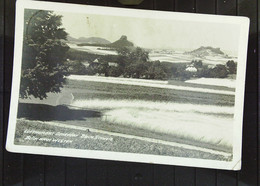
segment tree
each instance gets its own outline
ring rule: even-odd
[[[109,67],[108,72],[108,76],[117,77],[119,77],[121,74],[121,72],[119,68],[114,66],[110,66],[112,67]]]
[[[139,47],[135,48],[131,47],[123,47],[117,49],[118,57],[118,62],[120,71],[123,73],[124,77],[142,78],[148,67],[147,62],[148,64],[149,54],[149,53],[143,49]]]
[[[202,60],[192,60],[191,64],[193,64],[195,68],[198,68],[196,69],[201,68],[203,67],[203,65]]]
[[[65,81],[65,76],[68,75],[68,70],[65,64],[65,55],[69,48],[62,40],[66,40],[67,34],[62,26],[61,20],[61,16],[57,15],[50,11],[42,11],[26,9],[24,13],[24,37],[23,48],[22,65],[21,78],[20,97],[27,98],[31,95],[37,98],[43,99],[47,97],[47,92],[52,92],[59,93]]]
[[[100,74],[104,74],[106,77],[109,76],[109,66],[108,62],[101,62],[98,67],[98,73]]]
[[[143,49],[139,47],[135,48],[123,47],[117,49],[118,57],[118,58],[120,61],[124,61],[126,63],[130,63],[143,62],[147,62],[149,58],[149,53]]]
[[[217,64],[219,65],[217,65],[212,69],[210,69],[210,77],[215,78],[226,78],[228,74],[228,72],[225,65]]]
[[[68,63],[67,61],[68,69],[69,73],[72,74],[83,75],[87,74],[87,69],[86,67],[82,62],[78,61],[69,61]]]
[[[160,62],[160,61],[149,62],[150,65],[145,73],[145,77],[148,79],[158,79],[163,80],[161,79],[166,79],[167,75],[165,71],[168,69],[164,69],[164,68]]]
[[[233,60],[229,60],[226,64],[227,67],[230,74],[236,74],[237,70],[237,66],[235,62]]]
[[[149,53],[141,48],[139,47],[136,48],[131,52],[129,56],[131,61],[134,62],[147,62],[149,58]]]

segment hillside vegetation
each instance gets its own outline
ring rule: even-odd
[[[220,48],[215,48],[207,46],[208,47],[201,46],[201,47],[192,51],[188,52],[186,52],[186,54],[190,54],[196,56],[202,56],[200,57],[208,56],[223,55],[225,55],[224,52],[221,51]]]
[[[102,38],[96,39],[94,39],[92,38],[91,42],[86,42],[86,39],[85,42],[78,44],[76,45],[81,46],[99,46],[101,47],[116,48],[114,49],[119,48],[128,47],[132,47],[135,45],[132,42],[128,41],[127,36],[122,35],[120,39],[112,43],[110,43],[110,42],[106,40],[104,40],[108,42],[105,42],[104,42]]]
[[[158,60],[152,62],[149,58],[149,50],[144,49],[139,47],[135,47],[134,43],[128,41],[127,36],[122,35],[120,39],[112,43],[106,44],[98,44],[97,42],[89,43],[91,42],[78,44],[78,46],[92,46],[105,47],[98,50],[112,50],[116,51],[117,55],[100,55],[85,51],[81,51],[70,49],[68,53],[69,64],[72,74],[89,75],[97,75],[119,77],[149,79],[167,80],[171,79],[184,81],[193,78],[199,78],[203,77],[210,78],[226,78],[237,73],[236,72],[237,64],[233,60],[229,60],[224,64],[218,64],[214,66],[203,63],[202,60],[192,60],[187,63],[174,63],[162,62]],[[186,52],[186,54],[194,56],[194,59],[198,56],[202,57],[209,56],[222,56],[226,55],[219,48],[207,47],[201,47],[190,52]],[[80,64],[82,63],[87,63],[87,65]],[[91,38],[93,42],[95,39]],[[99,38],[98,41],[103,40]]]

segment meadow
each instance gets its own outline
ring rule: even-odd
[[[132,138],[125,138],[118,136],[113,136],[105,134],[96,133],[91,130],[90,131],[78,130],[71,128],[67,128],[54,126],[46,124],[46,122],[38,121],[30,121],[22,119],[17,119],[17,127],[16,131],[15,144],[20,145],[48,147],[68,148],[75,149],[83,149],[105,151],[123,152],[145,154],[151,154],[169,156],[195,158],[212,159],[224,161],[230,161],[232,157],[225,154],[220,154],[205,152],[198,150],[190,149],[186,149],[179,147],[174,147],[167,145],[150,142]]]
[[[158,88],[150,86],[139,86],[127,84],[123,84],[102,82],[84,81],[76,80],[72,80],[68,79],[65,87],[71,90],[76,100],[77,99],[130,99],[146,100],[155,101],[162,101],[180,103],[200,104],[207,105],[232,106],[234,106],[234,96],[232,95],[218,94],[202,92],[196,92],[179,90],[163,88]],[[204,89],[206,87],[194,84],[192,85],[196,88]],[[215,85],[215,88],[225,91],[228,90],[233,91],[232,89],[228,89],[224,87],[221,89]],[[184,83],[179,84],[173,82],[170,84],[177,84],[177,86],[184,86]],[[192,87],[188,82],[186,87]]]
[[[16,144],[23,144],[37,146],[45,146],[82,149],[151,154],[223,160],[228,162],[232,158],[234,102],[234,95],[229,95],[203,92],[189,91],[189,88],[197,88],[207,90],[218,90],[234,92],[234,89],[216,86],[201,85],[182,82],[176,82],[172,81],[169,85],[163,81],[159,81],[131,79],[125,79],[120,83],[112,83],[109,81],[118,81],[121,79],[109,77],[106,81],[102,81],[102,78],[95,78],[100,81],[87,81],[67,79],[64,87],[61,93],[57,94],[49,94],[47,100],[39,100],[35,99],[25,100],[20,100],[18,115],[16,134]],[[172,143],[176,143],[186,145],[190,145],[196,149],[191,149],[176,147],[169,145],[141,140],[140,138],[152,139]],[[47,136],[41,133],[48,132],[76,133],[78,137],[51,136]],[[185,91],[165,88],[156,87],[157,85],[185,87]],[[107,138],[112,137],[114,141],[94,140],[92,136],[99,136]],[[29,136],[25,133],[26,129],[36,130],[41,132]],[[129,138],[123,138],[120,134],[133,136]],[[98,130],[106,132],[104,133],[94,132],[91,130]],[[84,131],[75,128],[86,127]],[[222,152],[230,155],[223,157]],[[61,143],[62,140],[68,141],[68,143]],[[58,123],[58,125],[52,125],[51,122]],[[215,151],[211,154],[207,149]],[[149,84],[152,86],[141,86],[145,84]],[[82,139],[81,135],[89,137]],[[64,128],[62,125],[70,126]]]
[[[190,143],[189,141],[199,146],[206,146],[213,149],[219,149],[227,151],[232,151],[232,139],[234,104],[234,95],[217,94],[188,91],[141,86],[125,84],[118,84],[103,82],[82,81],[72,80],[68,79],[66,87],[70,90],[74,97],[71,105],[73,108],[88,109],[102,112],[102,122],[125,128],[122,132],[127,133],[127,129],[143,130],[137,134],[145,137],[151,133],[163,134],[171,136],[175,139],[178,138]]]

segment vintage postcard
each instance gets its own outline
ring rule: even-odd
[[[15,50],[11,104],[7,141],[6,147],[8,151],[26,153],[88,158],[160,164],[164,164],[236,170],[241,168],[242,127],[247,47],[248,40],[249,19],[245,17],[209,15],[129,9],[21,0],[17,1],[15,40]]]

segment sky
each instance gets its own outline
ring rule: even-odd
[[[229,51],[235,54],[238,50],[239,26],[234,24],[214,23],[198,23],[189,21],[167,20],[158,20],[146,18],[137,18],[113,16],[107,16],[88,14],[82,14],[62,12],[55,12],[56,14],[64,16],[62,18],[63,26],[70,36],[75,38],[84,37],[100,37],[108,40],[111,42],[118,40],[122,35],[126,35],[129,41],[131,41],[137,46],[145,48],[183,49],[195,49],[201,46],[208,46],[217,47],[224,51]]]

